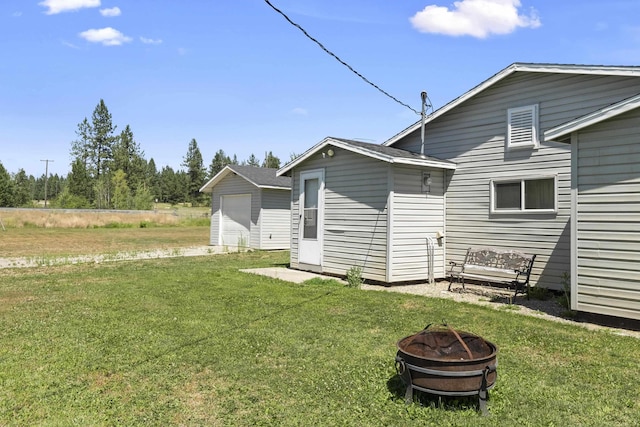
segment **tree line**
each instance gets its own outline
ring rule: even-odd
[[[131,127],[127,124],[119,134],[107,107],[101,98],[90,119],[85,117],[77,126],[75,140],[70,143],[71,171],[65,176],[54,175],[36,177],[26,174],[23,169],[11,175],[0,162],[0,207],[33,207],[38,200],[48,200],[51,207],[64,208],[131,209],[152,209],[154,202],[175,204],[188,203],[195,205],[209,204],[207,198],[198,191],[206,182],[229,164],[240,164],[273,168],[280,168],[280,159],[269,151],[261,163],[253,153],[247,160],[239,162],[235,153],[231,158],[221,148],[216,152],[207,169],[195,138],[190,141],[181,165],[184,169],[175,170],[167,165],[158,170],[153,158],[147,160],[141,146],[135,139]]]

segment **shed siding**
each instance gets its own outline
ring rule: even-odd
[[[508,108],[537,104],[539,108],[539,136],[546,130],[626,98],[640,91],[640,80],[633,77],[597,76],[523,72],[516,72],[427,124],[425,151],[428,155],[453,161],[458,165],[455,171],[446,173],[446,261],[462,261],[467,248],[476,245],[491,245],[538,254],[531,277],[532,284],[560,290],[561,274],[570,270],[570,148],[564,144],[542,141],[538,149],[505,150]],[[532,177],[551,174],[558,177],[558,210],[556,214],[490,214],[490,179]],[[416,152],[420,152],[420,129],[393,144],[397,147]]]
[[[640,135],[639,130],[640,112],[633,111],[579,132],[577,146],[577,212],[576,219],[577,247],[576,310],[630,318],[640,319]]]
[[[434,278],[441,278],[445,277],[444,264],[444,249],[442,245],[443,241],[435,240],[436,232],[444,232],[444,171],[437,169],[423,169],[415,167],[394,166],[394,178],[393,209],[391,216],[392,232],[392,238],[390,255],[391,259],[391,281],[395,282],[402,281],[427,280],[428,276],[427,247],[428,237],[433,238],[435,246],[434,267]],[[422,184],[422,172],[429,172],[432,182],[428,193],[423,191]]]
[[[260,235],[260,249],[289,249],[290,245],[290,190],[262,189],[262,206],[261,215],[259,223]]]
[[[235,174],[228,175],[213,188],[212,197],[212,211],[211,222],[210,245],[219,245],[224,244],[219,241],[220,231],[220,206],[221,196],[226,195],[230,195],[251,194],[251,225],[249,246],[252,248],[258,248],[260,240],[258,221],[260,213],[261,197],[261,193],[260,189]]]
[[[300,269],[297,256],[299,231],[298,227],[300,183],[299,182],[300,172],[306,170],[325,169],[324,212],[322,262],[322,273],[344,276],[352,266],[359,266],[363,268],[362,278],[379,281],[386,281],[387,227],[387,201],[389,165],[383,162],[349,152],[333,146],[335,156],[323,158],[321,152],[306,160],[303,167],[294,169],[292,177],[292,229],[291,266]]]

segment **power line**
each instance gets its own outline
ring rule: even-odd
[[[269,0],[264,1],[275,11],[281,15],[292,25],[299,29],[308,38],[314,42],[329,55],[333,57],[339,62],[345,66],[364,81],[375,88],[380,92],[401,105],[409,109],[420,116],[422,114],[407,104],[402,102],[369,80],[340,58],[328,49],[320,42],[313,37],[303,28],[298,24],[293,21],[283,12],[274,6]]]

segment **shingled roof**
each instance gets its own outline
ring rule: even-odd
[[[291,190],[291,178],[284,176],[276,176],[277,169],[270,168],[266,168],[244,165],[230,165],[226,166],[200,189],[200,192],[212,192],[214,186],[226,176],[232,173],[237,175],[259,188],[263,188]]]
[[[405,150],[383,145],[332,137],[328,137],[291,162],[279,169],[277,173],[281,176],[287,173],[296,166],[314,154],[322,150],[328,146],[332,146],[390,163],[394,163],[427,167],[432,167],[444,169],[455,169],[455,163],[447,160],[442,160],[434,157],[422,155]]]

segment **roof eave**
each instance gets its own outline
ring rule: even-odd
[[[439,161],[428,159],[412,159],[396,158],[389,163],[402,164],[437,168],[451,170],[456,170],[456,164],[449,162]]]
[[[231,172],[233,172],[229,166],[225,166],[225,167],[200,188],[199,192],[204,193],[210,193],[213,191],[213,187],[221,180]]]
[[[519,71],[530,72],[565,73],[574,73],[600,75],[640,76],[640,67],[610,66],[595,66],[550,64],[518,63],[514,63],[499,72],[462,95],[449,102],[425,118],[425,124],[430,122],[456,107],[462,103],[515,72]],[[420,120],[387,140],[381,145],[391,146],[414,131],[420,129],[422,121]]]
[[[640,107],[640,94],[609,106],[590,114],[580,117],[577,119],[548,130],[544,132],[545,140],[551,140],[556,141],[564,138],[574,132],[624,113]]]
[[[433,160],[434,159],[404,158],[391,156],[386,154],[380,153],[346,143],[331,137],[327,137],[293,161],[278,170],[276,174],[280,176],[285,174],[307,159],[327,146],[330,145],[358,154],[375,159],[389,163],[403,164],[419,166],[423,166],[454,170],[456,167],[455,163]]]

